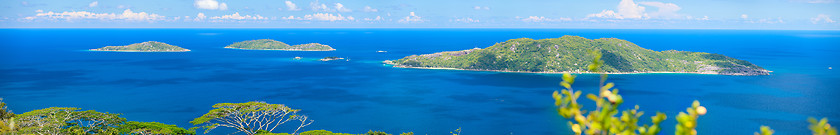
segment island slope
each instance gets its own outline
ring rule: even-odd
[[[628,41],[614,38],[588,39],[582,37],[566,35],[560,38],[555,38],[536,40],[527,38],[513,39],[482,49],[476,48],[467,50],[408,56],[398,60],[385,62],[396,67],[415,68],[432,68],[470,70],[512,72],[529,72],[552,73],[566,72],[579,73],[587,73],[586,67],[593,58],[587,51],[600,50],[604,61],[603,71],[607,73],[619,74],[626,73],[688,73],[734,75],[769,75],[769,71],[749,62],[718,54],[669,50],[665,51],[654,51],[640,47]]]
[[[291,46],[285,43],[278,41],[270,39],[261,39],[257,40],[252,40],[237,42],[227,46],[225,48],[239,49],[254,50],[275,50],[296,51],[335,51],[332,47],[318,43],[313,43],[303,44]]]
[[[111,51],[132,52],[184,52],[189,51],[191,50],[172,45],[160,42],[154,41],[146,41],[148,42],[137,43],[124,46],[108,46],[100,48],[94,49],[89,49],[92,51]]]

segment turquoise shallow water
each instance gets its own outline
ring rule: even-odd
[[[663,134],[673,133],[674,117],[696,99],[709,109],[709,113],[699,120],[699,134],[753,134],[761,124],[771,126],[780,134],[807,134],[807,116],[827,117],[835,123],[840,121],[839,76],[837,69],[840,65],[840,31],[686,30],[587,30],[565,29],[1,29],[0,35],[0,94],[16,113],[54,106],[69,106],[123,114],[128,120],[164,122],[190,128],[188,121],[208,111],[213,103],[263,101],[285,104],[298,109],[316,121],[305,130],[323,129],[349,133],[362,133],[372,129],[395,133],[412,131],[419,134],[445,134],[461,126],[465,134],[482,135],[507,134],[568,134],[565,120],[556,114],[550,94],[559,89],[560,75],[411,69],[394,68],[382,65],[378,62],[410,55],[484,47],[513,38],[555,38],[564,35],[577,35],[589,38],[613,37],[628,40],[651,50],[679,50],[717,53],[750,61],[774,72],[767,76],[731,76],[684,74],[646,74],[610,75],[609,81],[616,83],[626,101],[623,108],[630,108],[637,103],[646,113],[645,119],[656,111],[663,111],[670,117],[664,124]],[[317,42],[330,45],[339,50],[331,52],[305,52],[234,50],[222,48],[234,42],[262,38],[272,38],[291,44]],[[151,40],[164,42],[193,50],[185,53],[150,53],[94,52],[84,50],[109,45],[124,45]],[[598,75],[580,75],[576,87],[589,93],[596,89]],[[349,61],[320,62],[316,60],[328,56],[346,57]],[[210,134],[224,134],[224,129]],[[305,59],[294,60],[297,55]],[[378,49],[388,53],[377,53]]]

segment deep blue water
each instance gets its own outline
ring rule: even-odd
[[[662,111],[668,115],[661,134],[673,134],[676,114],[689,106],[693,100],[700,100],[710,113],[700,117],[698,130],[700,134],[752,134],[762,125],[771,126],[779,134],[808,134],[806,117],[829,117],[832,124],[840,122],[840,68],[840,31],[690,30],[590,30],[568,29],[0,29],[0,95],[16,113],[54,106],[77,107],[121,114],[127,119],[137,121],[154,121],[190,127],[189,121],[207,112],[214,103],[258,101],[283,104],[299,109],[316,122],[303,130],[325,129],[338,132],[355,133],[378,130],[396,133],[412,131],[418,134],[442,135],[461,126],[465,135],[540,134],[569,134],[567,123],[554,109],[551,93],[559,89],[560,75],[411,69],[394,68],[382,65],[379,61],[400,58],[409,55],[484,47],[513,38],[555,38],[564,35],[577,35],[588,38],[614,37],[631,41],[642,47],[654,50],[678,50],[717,53],[748,61],[773,71],[770,76],[734,76],[679,74],[654,74],[610,75],[609,81],[616,83],[626,101],[623,108],[631,108],[637,103],[645,113],[644,124],[655,111]],[[292,44],[316,42],[330,45],[339,50],[331,52],[259,51],[223,49],[235,41],[269,38]],[[91,52],[84,50],[109,45],[123,45],[152,40],[190,48],[192,52],[166,53]],[[576,87],[592,94],[597,84],[597,75],[579,75]],[[315,60],[327,56],[346,57],[349,61],[322,62]],[[224,134],[224,129],[210,134]],[[305,60],[292,60],[298,55]]]

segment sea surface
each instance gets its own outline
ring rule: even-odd
[[[297,108],[316,122],[303,130],[322,129],[346,133],[363,133],[373,129],[390,133],[413,132],[417,134],[442,135],[461,127],[463,135],[570,134],[567,121],[557,115],[551,93],[560,89],[560,74],[509,73],[393,68],[380,63],[384,60],[394,60],[410,55],[488,47],[496,43],[516,38],[540,39],[574,35],[590,38],[616,38],[628,40],[642,47],[658,51],[675,50],[717,53],[751,62],[774,72],[767,76],[739,76],[680,74],[639,74],[609,75],[608,82],[614,82],[626,101],[621,108],[629,109],[638,104],[645,115],[640,125],[649,123],[649,117],[659,111],[668,114],[661,134],[673,134],[676,115],[690,106],[692,100],[698,100],[710,111],[699,119],[697,131],[704,135],[735,134],[753,134],[762,125],[770,126],[780,135],[808,134],[806,118],[811,117],[828,117],[832,124],[840,126],[840,31],[746,30],[626,30],[572,29],[0,29],[0,95],[14,112],[19,113],[53,106],[74,107],[121,114],[129,120],[162,122],[188,128],[193,126],[188,122],[210,110],[213,104],[225,102],[265,101]],[[297,44],[316,42],[333,46],[338,51],[320,52],[236,50],[222,47],[240,41],[266,38]],[[145,41],[159,41],[193,50],[189,52],[98,52],[85,50],[104,46],[125,45]],[[595,93],[598,75],[580,74],[573,87],[586,93]],[[317,60],[329,56],[345,57],[344,61],[321,62]],[[230,130],[218,129],[209,134],[227,134]],[[584,97],[581,101],[589,108],[595,106]],[[291,132],[291,124],[279,132]]]

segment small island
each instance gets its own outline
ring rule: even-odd
[[[628,41],[614,38],[588,39],[582,37],[569,35],[563,37],[537,40],[527,38],[513,39],[482,49],[476,48],[467,50],[408,56],[401,59],[384,61],[383,63],[404,68],[443,69],[485,71],[538,73],[589,73],[586,68],[594,57],[588,51],[599,50],[602,55],[603,64],[602,71],[609,74],[658,73],[684,73],[707,74],[736,75],[769,75],[770,71],[746,61],[733,58],[719,54],[670,50],[664,51],[654,51],[640,47]]]
[[[345,58],[330,56],[332,57],[326,57],[319,60],[321,61],[327,61],[340,60]]]
[[[186,52],[191,50],[172,45],[160,42],[154,41],[148,41],[146,42],[138,43],[122,46],[108,46],[100,48],[94,49],[89,49],[92,51],[108,51],[129,52]]]
[[[285,43],[278,41],[270,39],[261,39],[257,40],[252,40],[237,42],[227,46],[225,48],[237,49],[254,50],[272,50],[295,51],[332,51],[336,50],[328,45],[324,45],[319,43],[312,43],[296,45],[291,46]]]

